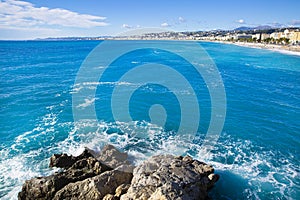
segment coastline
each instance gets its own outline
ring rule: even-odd
[[[284,54],[300,56],[300,46],[289,46],[273,44],[255,43],[242,42],[238,42],[220,41],[211,41],[209,42],[213,42],[225,44],[230,44],[238,46],[253,48],[260,49],[264,49],[272,51],[277,52]]]
[[[103,40],[103,41],[108,40],[126,40],[124,41],[131,40],[144,40],[149,41],[147,40],[160,41],[178,41],[205,42],[209,42],[226,44],[230,44],[238,46],[246,47],[250,48],[263,49],[284,54],[291,55],[300,56],[300,45],[295,45],[291,46],[287,45],[273,44],[258,43],[242,42],[237,41],[235,42],[228,41],[212,40],[198,40],[188,39],[184,38],[184,39],[163,38],[113,38],[101,38],[100,41]],[[42,41],[99,41],[98,39],[96,40],[75,40],[71,39],[69,40],[39,40]],[[30,41],[37,41],[35,40],[27,40]]]

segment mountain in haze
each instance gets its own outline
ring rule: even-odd
[[[262,25],[260,26],[254,27],[255,30],[267,30],[275,28],[274,27],[267,25]]]
[[[268,25],[261,25],[263,26],[251,27],[247,27],[245,26],[239,27],[233,30],[236,31],[243,31],[258,30],[266,30],[275,28]]]
[[[234,31],[246,31],[253,30],[252,27],[248,27],[242,26],[241,27],[235,28]]]

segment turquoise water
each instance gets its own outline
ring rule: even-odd
[[[74,86],[79,68],[87,56],[101,42],[95,41],[77,41],[55,42],[22,41],[18,42],[0,42],[0,153],[0,199],[16,198],[23,182],[31,177],[50,174],[54,171],[48,168],[49,157],[54,153],[66,152],[76,155],[86,146],[98,150],[106,143],[111,143],[128,152],[135,164],[149,156],[159,153],[174,153],[189,154],[198,159],[206,161],[212,164],[221,178],[209,195],[216,199],[297,199],[300,195],[300,126],[300,57],[263,50],[213,43],[200,43],[214,62],[220,73],[226,92],[227,112],[222,133],[210,154],[200,154],[200,148],[209,125],[211,104],[209,91],[201,77],[196,76],[180,58],[158,49],[148,49],[132,52],[114,62],[99,81]],[[200,102],[201,121],[195,138],[187,143],[176,136],[180,121],[180,104],[176,99],[176,95],[167,88],[156,84],[141,86],[134,92],[130,101],[130,112],[133,122],[114,121],[110,106],[111,93],[116,86],[124,85],[129,89],[133,86],[131,82],[117,81],[126,70],[147,63],[159,63],[162,58],[165,65],[178,69],[192,85]],[[94,102],[98,121],[86,120],[74,123],[73,117],[72,96],[85,89],[96,89],[95,98],[87,98],[80,107],[87,107]],[[149,110],[152,104],[161,104],[167,113],[166,125],[162,127],[150,122]],[[187,44],[181,51],[194,53]],[[189,146],[185,151],[178,151],[178,145]],[[175,92],[189,95],[189,91],[179,89]],[[138,137],[139,133],[145,133],[149,137]],[[165,42],[164,45],[171,45],[173,42]],[[190,115],[190,121],[194,120]]]

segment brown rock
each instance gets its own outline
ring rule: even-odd
[[[51,155],[49,167],[55,167],[67,169],[73,165],[76,162],[80,160],[89,158],[90,157],[94,157],[93,155],[93,151],[87,148],[85,148],[85,150],[80,155],[75,157],[76,156],[69,156],[66,154],[54,154],[52,157]]]
[[[50,162],[50,167],[60,167],[66,169],[50,176],[34,178],[24,183],[22,190],[18,195],[19,200],[29,200],[33,199],[42,200],[52,199],[57,200],[79,200],[87,199],[96,200],[100,199],[111,200],[131,200],[135,199],[140,200],[158,200],[156,199],[167,200],[171,199],[180,200],[198,200],[207,199],[207,190],[212,187],[219,178],[214,172],[213,167],[188,156],[183,157],[181,156],[164,155],[154,156],[144,162],[139,166],[135,168],[127,162],[128,155],[120,151],[111,145],[106,145],[101,152],[97,154],[93,151],[86,148],[82,154],[78,156],[69,156],[66,154],[56,154],[51,157]]]
[[[100,199],[104,198],[108,194],[113,194],[118,186],[122,184],[129,184],[132,178],[132,174],[130,173],[120,171],[116,170],[111,170],[113,171],[108,171],[101,174],[97,176],[81,181],[75,183],[71,183],[66,186],[57,192],[53,199],[55,200],[64,199]]]
[[[169,155],[160,155],[158,156],[153,156],[134,169],[132,182],[126,194],[121,196],[121,200],[129,200],[136,199],[140,200],[149,199],[171,199],[184,200],[182,199],[196,200],[207,199],[207,189],[213,185],[217,180],[218,176],[213,174],[214,170],[211,166],[199,161],[195,160],[188,156],[182,157],[177,157]]]
[[[130,186],[130,184],[122,184],[116,188],[115,192],[115,196],[118,197],[119,197],[127,192]]]
[[[121,152],[113,146],[111,145],[106,145],[96,157],[96,158],[104,164],[114,169],[115,168],[122,165],[130,165],[129,161],[126,159],[128,159],[128,155],[127,153],[123,153]]]
[[[114,196],[115,195],[109,194],[108,194],[102,199],[105,200],[116,200],[119,199]]]
[[[80,156],[81,160],[76,157],[71,158],[75,163],[71,167],[67,167],[67,165],[62,165],[68,169],[66,170],[49,176],[43,177],[37,177],[25,182],[22,188],[22,190],[18,195],[19,200],[31,199],[52,199],[56,193],[58,191],[67,185],[67,184],[76,182],[81,181],[88,178],[93,177],[111,168],[109,168],[94,158],[89,156],[85,150]],[[58,160],[57,164],[62,162]]]

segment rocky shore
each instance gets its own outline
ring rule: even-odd
[[[23,200],[37,200],[52,199],[56,200],[67,199],[67,200],[84,199],[99,200],[97,199],[114,200],[132,200],[136,199],[143,200],[149,199],[156,200],[165,200],[169,199],[184,200],[196,200],[209,199],[207,192],[220,177],[214,173],[213,167],[188,156],[158,155],[150,158],[137,166],[133,166],[128,160],[128,155],[121,152],[111,145],[107,145],[98,153],[86,148],[82,154],[76,157],[65,154],[54,154],[50,159],[50,163],[49,167],[54,167],[61,168],[61,171],[49,176],[32,178],[24,183],[21,191],[18,195],[18,199]]]

